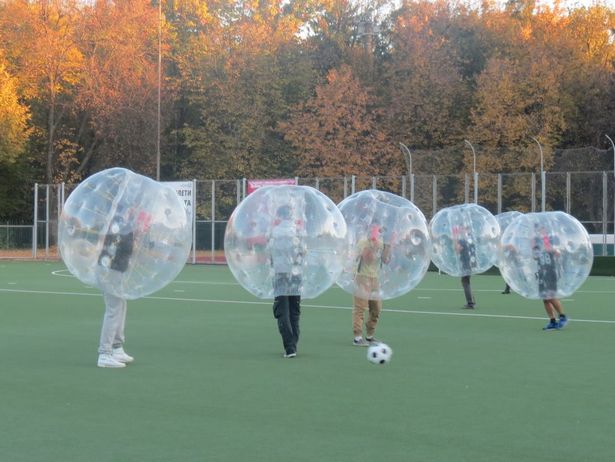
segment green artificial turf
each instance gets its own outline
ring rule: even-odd
[[[430,272],[414,292],[387,302],[376,334],[394,350],[391,363],[382,367],[367,363],[365,348],[352,346],[351,296],[334,287],[316,300],[303,300],[302,333],[297,359],[283,359],[281,342],[271,310],[271,301],[256,299],[238,285],[225,266],[187,266],[173,283],[151,297],[129,302],[125,348],[137,361],[123,370],[97,369],[96,352],[103,309],[101,293],[71,277],[61,263],[0,262],[0,461],[268,461],[380,461],[510,461],[611,461],[615,452],[615,339],[615,278],[591,277],[573,297],[563,302],[571,322],[560,332],[542,332],[545,318],[541,302],[500,294],[504,284],[496,274],[472,277],[478,307],[473,313],[460,309],[464,301],[459,279]]]

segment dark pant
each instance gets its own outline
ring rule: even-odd
[[[465,296],[467,304],[471,306],[475,304],[472,293],[470,283],[470,276],[462,276],[461,281]]]
[[[299,336],[300,302],[300,296],[296,295],[291,296],[285,295],[275,297],[273,307],[273,312],[274,316],[277,320],[279,331],[282,337],[284,347],[286,354],[296,353]]]

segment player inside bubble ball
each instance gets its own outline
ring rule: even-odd
[[[546,312],[549,318],[549,323],[542,329],[546,331],[560,329],[566,326],[568,320],[564,312],[560,300],[556,298],[558,274],[557,267],[557,258],[559,255],[557,248],[559,241],[558,236],[550,235],[544,227],[536,223],[534,226],[535,234],[532,251],[532,255],[537,265],[537,269],[535,276],[537,280],[539,292],[543,297],[543,304]],[[557,314],[560,319],[555,319]]]
[[[383,230],[378,220],[374,219],[369,227],[367,236],[357,242],[357,262],[355,278],[356,289],[353,299],[353,346],[365,346],[376,342],[374,335],[382,309],[382,301],[369,296],[380,291],[380,283],[379,272],[383,264],[389,264],[391,257],[391,246],[385,243],[383,237]],[[365,321],[365,340],[363,336],[363,324],[366,310],[368,315]]]
[[[470,275],[476,266],[476,248],[470,233],[469,227],[465,225],[452,226],[452,235],[455,242],[455,249],[458,255],[462,271],[465,275],[460,278],[466,301],[464,308],[469,309],[474,309],[476,304],[471,290]]]
[[[303,238],[304,230],[304,220],[293,218],[293,211],[290,205],[282,205],[277,210],[268,246],[271,253],[271,262],[274,272],[273,286],[274,290],[274,296],[273,313],[278,325],[278,329],[282,338],[286,358],[294,358],[297,354],[297,344],[299,339],[300,303],[301,299],[300,294],[305,253],[305,243]]]
[[[124,273],[128,270],[131,257],[135,248],[135,240],[148,231],[152,216],[144,211],[135,212],[132,208],[126,211],[118,208],[110,223],[108,232],[105,236],[103,247],[98,259],[98,264],[106,270],[105,281],[120,284]],[[127,299],[114,295],[107,291],[103,295],[105,306],[98,351],[99,355],[97,365],[103,368],[121,368],[134,361],[134,358],[126,353],[123,347],[125,340],[124,332],[127,310]]]

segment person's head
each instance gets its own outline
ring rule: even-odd
[[[381,227],[380,223],[378,219],[374,219],[370,225],[368,235],[370,240],[375,241],[381,238]]]
[[[276,215],[279,219],[286,220],[290,219],[291,215],[291,209],[289,205],[282,205],[277,209],[276,214]]]

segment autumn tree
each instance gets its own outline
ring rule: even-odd
[[[314,75],[308,60],[302,59],[297,34],[304,21],[301,13],[283,2],[271,0],[262,2],[215,3],[210,5],[207,17],[201,19],[196,33],[188,39],[183,48],[183,55],[176,57],[182,88],[181,125],[176,132],[184,147],[178,159],[180,175],[184,176],[197,171],[201,177],[215,178],[270,176],[293,170],[294,164],[288,158],[288,146],[276,129],[277,122],[285,118],[289,107],[307,94]]]
[[[81,120],[79,138],[83,150],[78,171],[83,172],[116,166],[123,166],[153,177],[156,172],[157,111],[158,81],[157,73],[158,53],[158,11],[148,0],[124,0],[113,2],[96,2],[93,7],[84,9],[85,17],[80,29],[83,39],[84,68],[82,81],[76,102],[80,112]],[[167,119],[165,108],[170,95],[163,92],[163,127]]]
[[[23,153],[29,134],[29,130],[28,123],[30,115],[28,109],[20,101],[17,94],[16,81],[7,71],[0,52],[0,163],[12,163]]]
[[[0,37],[4,44],[10,71],[18,77],[21,92],[32,108],[33,121],[41,130],[45,172],[45,178],[48,183],[53,182],[58,153],[58,134],[62,125],[71,112],[74,90],[80,79],[83,59],[79,46],[79,38],[76,34],[76,25],[80,17],[77,0],[50,0],[30,2],[26,0],[7,0],[0,15]]]
[[[18,218],[27,210],[31,209],[28,199],[28,194],[31,180],[27,177],[29,172],[27,168],[29,159],[25,151],[31,130],[29,123],[30,114],[28,108],[20,102],[17,92],[17,83],[14,77],[7,72],[1,49],[0,51],[0,216],[6,219]]]
[[[389,136],[396,141],[402,141],[411,146],[421,148],[434,148],[456,143],[463,139],[463,132],[466,125],[469,109],[469,89],[460,69],[460,58],[450,40],[443,32],[453,13],[445,1],[432,3],[426,2],[406,2],[400,10],[395,12],[391,33],[391,44],[390,55],[385,64],[384,84]]]
[[[296,107],[288,123],[281,123],[280,127],[286,138],[295,148],[299,161],[298,173],[310,177],[331,177],[349,175],[388,175],[392,166],[396,164],[396,147],[393,151],[384,133],[378,129],[377,117],[378,113],[372,110],[372,101],[369,95],[354,76],[349,66],[344,65],[338,70],[331,70],[328,75],[326,84],[318,86],[314,97]]]

